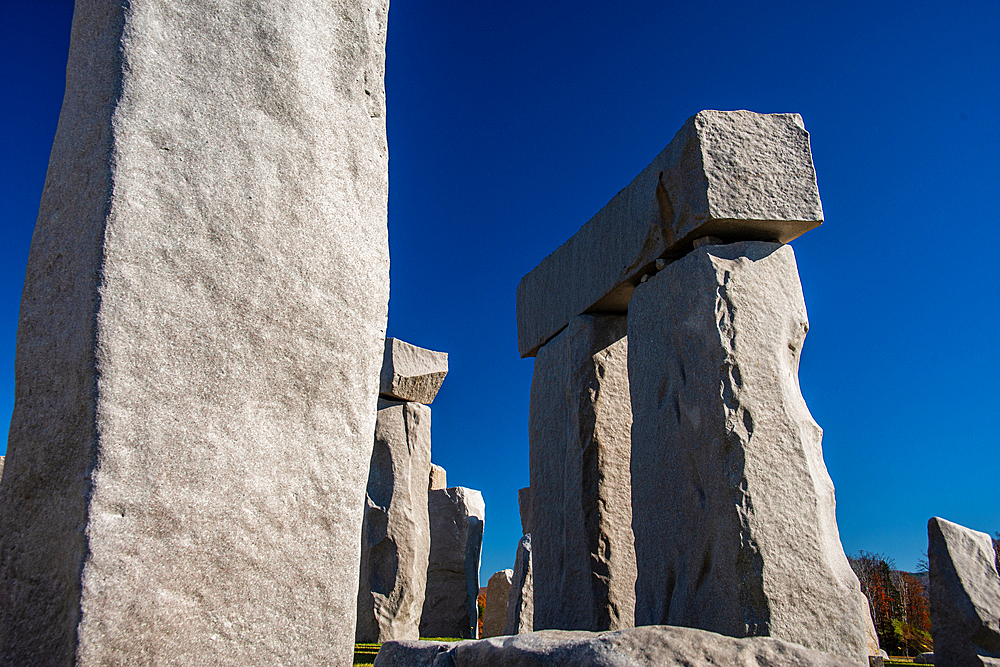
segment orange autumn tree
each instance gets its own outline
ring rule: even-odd
[[[894,570],[894,560],[882,554],[862,551],[848,558],[852,567],[859,579],[862,591],[868,599],[872,616],[881,647],[889,653],[909,655],[931,650],[930,624],[927,598],[920,579],[911,574]]]

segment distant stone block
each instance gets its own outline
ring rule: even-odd
[[[380,380],[380,394],[384,397],[427,404],[431,404],[436,396],[448,372],[448,354],[419,347],[394,338],[386,338],[383,362]]]
[[[789,241],[822,224],[823,216],[808,135],[799,114],[760,114],[747,111],[702,111],[689,119],[666,148],[639,175],[566,242],[548,256],[520,281],[517,290],[518,347],[522,357],[532,356],[576,316],[588,312],[626,312],[633,288],[661,257],[669,261],[691,250],[695,240],[709,235],[727,242],[741,240]]]
[[[477,600],[479,593],[479,574],[485,514],[485,504],[481,492],[463,487],[454,487],[449,489],[428,491],[428,507],[431,531],[431,542],[425,599],[420,622],[420,637],[445,637],[476,638],[478,618]]]
[[[486,596],[486,603],[483,618],[483,638],[503,635],[507,617],[507,606],[510,595],[513,575],[513,569],[504,569],[491,576],[488,582]]]
[[[519,541],[516,553],[515,564],[513,571],[510,595],[507,605],[507,618],[503,634],[510,635],[527,633],[533,631],[533,582],[531,552],[531,534],[525,534]]]
[[[379,399],[374,446],[370,463],[361,545],[360,578],[358,596],[358,612],[355,642],[381,643],[393,639],[417,639],[426,586],[430,541],[428,510],[428,493],[422,481],[429,478],[431,451],[431,408],[418,403],[390,401]]]
[[[442,467],[431,463],[429,478],[429,485],[428,490],[441,490],[447,488],[447,479],[446,470]]]
[[[935,664],[945,667],[1000,667],[1000,578],[996,566],[996,554],[993,541],[988,534],[973,530],[934,516],[928,523],[928,552],[930,587],[929,598]]]

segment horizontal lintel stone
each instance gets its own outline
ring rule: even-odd
[[[799,114],[760,114],[748,111],[708,111],[701,111],[687,121],[664,150],[637,177],[570,238],[521,279],[517,292],[518,346],[522,357],[534,356],[538,349],[565,327],[572,318],[583,313],[625,313],[633,289],[660,259],[670,261],[690,252],[695,240],[709,235],[725,242],[755,240],[788,242],[823,223],[823,218],[808,134]]]
[[[382,369],[380,379],[380,393],[383,397],[426,404],[431,404],[436,396],[448,372],[448,354],[419,347],[395,338],[386,338]]]

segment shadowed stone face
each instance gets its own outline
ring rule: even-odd
[[[566,329],[541,349],[535,361],[529,416],[531,483],[530,492],[532,551],[534,578],[534,629],[567,629],[604,630],[630,627],[633,623],[635,569],[632,532],[629,470],[631,413],[627,368],[628,345],[625,336],[627,322],[623,316],[586,315],[575,318]]]
[[[732,636],[770,636],[866,662],[869,607],[844,554],[835,519],[834,487],[823,462],[820,428],[813,420],[797,386],[799,356],[808,326],[793,250],[778,243],[747,242],[704,246],[668,266],[635,290],[628,315],[629,371],[633,417],[631,474],[633,524],[637,564],[636,624],[664,624],[696,627]]]
[[[503,634],[510,635],[527,633],[533,631],[533,581],[531,551],[531,534],[525,534],[519,541],[516,553],[515,564],[513,571],[510,597],[507,604],[507,619]]]
[[[486,602],[483,618],[483,637],[490,637],[503,635],[507,617],[507,606],[510,595],[513,575],[513,570],[506,569],[496,573],[490,577],[487,587]]]
[[[236,665],[347,664],[352,650],[364,490],[371,451],[388,300],[387,171],[383,73],[387,3],[381,0],[258,2],[172,0],[78,1],[74,12],[66,90],[28,262],[18,330],[15,402],[0,504],[0,665],[89,665],[159,663]]]
[[[935,517],[928,522],[929,547],[928,551],[930,586],[930,607],[935,664],[959,667],[979,667],[1000,665],[1000,576],[996,568],[996,554],[992,540],[988,534],[972,530],[946,520]]]

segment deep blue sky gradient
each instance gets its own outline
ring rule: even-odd
[[[911,570],[926,547],[926,519],[935,514],[989,533],[1000,530],[1000,438],[997,433],[997,255],[1000,250],[1000,4],[993,1],[940,3],[919,2],[459,2],[394,0],[390,12],[387,72],[392,276],[389,335],[451,354],[451,371],[433,407],[434,461],[447,468],[449,483],[481,489],[488,503],[482,577],[511,566],[520,531],[515,490],[528,484],[527,410],[532,361],[517,358],[514,313],[517,280],[575,231],[658,153],[689,116],[704,108],[802,113],[810,133],[827,224],[794,242],[811,322],[801,364],[801,389],[824,432],[825,459],[837,489],[839,527],[845,549],[883,552]],[[62,99],[72,2],[39,0],[31,3],[4,2],[0,14],[4,144],[0,209],[4,261],[0,265],[0,422],[11,415],[17,315],[31,235]]]

